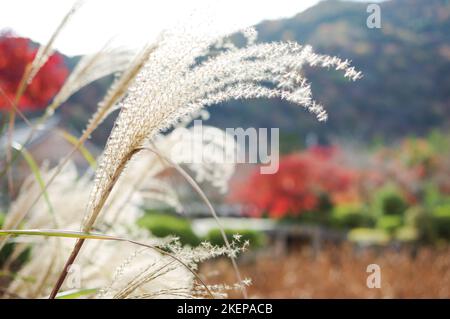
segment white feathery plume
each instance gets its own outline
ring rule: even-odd
[[[64,17],[58,26],[53,33],[46,45],[41,45],[38,50],[34,59],[31,65],[29,74],[27,80],[28,85],[32,81],[39,71],[45,64],[54,51],[53,45],[56,39],[59,34],[75,13],[76,13],[83,3],[83,1],[77,0],[73,5]]]
[[[193,286],[197,284],[193,275],[186,267],[169,256],[165,256],[153,250],[139,249],[130,257],[130,249],[134,248],[128,244],[104,241],[94,241],[86,243],[75,265],[80,271],[82,288],[91,289],[100,289],[97,298],[126,298],[197,297],[206,296],[206,292]],[[135,240],[159,247],[165,247],[192,269],[196,269],[198,262],[221,255],[233,254],[240,249],[235,246],[231,252],[225,248],[205,245],[199,248],[182,247],[176,242],[151,238],[147,230],[137,228],[137,221],[142,214],[141,205],[142,186],[135,189],[130,200],[128,191],[130,183],[135,183],[138,176],[143,176],[150,158],[149,153],[141,153],[133,162],[124,173],[123,178],[118,182],[105,207],[109,211],[98,225],[98,229],[111,235]],[[73,239],[61,238],[44,238],[33,242],[29,260],[17,273],[8,288],[8,292],[28,298],[42,298],[48,295],[73,245]],[[49,196],[58,218],[59,227],[66,230],[77,229],[79,225],[79,214],[88,198],[91,180],[86,176],[79,176],[73,163],[69,163],[48,189]],[[45,200],[41,199],[33,208],[23,223],[25,229],[46,229],[54,227],[52,218],[47,214]],[[18,209],[25,204],[32,194],[39,192],[39,185],[32,176],[26,182],[14,206]],[[43,168],[42,173],[44,180],[53,175],[54,171]],[[26,242],[16,241],[16,249],[27,247]],[[63,288],[66,292],[73,288],[69,280]],[[155,175],[150,174],[149,179],[154,182],[145,185],[155,184]],[[13,255],[17,256],[25,249],[20,249]]]
[[[128,248],[117,249],[117,244],[109,242],[96,241],[87,243],[76,263],[81,267],[83,288],[92,288],[107,287],[97,297],[107,298],[111,297],[120,298],[202,297],[207,295],[205,289],[199,286],[194,289],[195,279],[187,269],[169,257],[147,250],[131,263],[125,262],[127,276],[119,278],[113,276],[115,269],[121,265],[129,253]],[[136,227],[137,221],[142,215],[143,200],[154,200],[163,201],[169,205],[178,206],[181,211],[181,204],[171,186],[156,180],[158,176],[166,167],[154,153],[142,152],[131,161],[113,190],[104,208],[105,212],[98,221],[96,230],[113,235],[145,242],[149,242],[149,233]],[[80,177],[73,162],[68,162],[47,189],[49,199],[56,214],[52,216],[47,212],[46,201],[42,198],[33,206],[23,223],[25,229],[46,229],[54,227],[53,216],[57,219],[59,228],[76,230],[79,226],[79,214],[88,198],[92,180],[86,175]],[[8,291],[24,297],[44,297],[50,293],[51,285],[56,279],[73,244],[73,240],[57,238],[49,238],[34,242],[29,262],[18,272],[15,280],[10,284]],[[209,253],[207,247],[199,248],[182,248],[178,245],[171,245],[175,255],[191,267],[196,269],[196,262],[231,252],[224,248],[210,246]],[[24,184],[6,219],[6,225],[16,222],[14,217],[21,211],[27,211],[31,199],[42,190],[34,177],[30,176]],[[192,130],[179,127],[167,135],[158,137],[156,144],[170,154],[172,149],[179,141],[180,131],[186,131],[193,135]],[[17,242],[13,256],[17,257],[27,248],[26,242]],[[58,168],[49,169],[42,167],[41,173],[44,180],[48,180]],[[224,288],[211,287],[217,297],[222,295]],[[157,198],[149,196],[149,188],[161,196]],[[162,241],[153,241],[156,246],[167,245]],[[179,162],[184,159],[175,156],[172,161]],[[66,283],[63,290],[70,290],[70,283]],[[224,175],[220,179],[225,182],[228,175]],[[202,143],[205,139],[197,139],[196,142]],[[180,276],[187,281],[179,281]],[[32,277],[33,281],[23,280]],[[220,130],[216,129],[215,134],[219,134]],[[52,258],[43,259],[44,255]]]
[[[300,73],[304,65],[341,69],[347,77],[355,81],[362,75],[339,58],[316,54],[309,46],[304,47],[294,42],[280,43],[253,44],[241,49],[227,50],[202,62],[197,60],[205,55],[208,49],[228,34],[216,34],[210,29],[206,33],[204,29],[196,30],[183,30],[183,32],[166,32],[158,43],[158,47],[150,56],[147,63],[138,75],[121,105],[121,111],[106,146],[96,173],[96,177],[83,225],[83,230],[89,230],[94,224],[111,189],[128,161],[148,139],[152,139],[160,131],[170,127],[182,118],[204,107],[233,99],[268,98],[277,97],[303,106],[315,114],[319,120],[325,120],[327,115],[324,109],[313,101],[310,86]]]
[[[196,181],[200,183],[205,181],[216,187],[222,192],[226,192],[229,180],[235,170],[235,164],[232,160],[231,155],[236,154],[238,146],[233,137],[228,135],[225,131],[211,126],[202,126],[201,132],[196,132],[194,128],[188,128],[180,127],[171,132],[168,136],[164,137],[160,143],[156,136],[155,143],[158,149],[164,154],[168,154],[173,162],[179,164],[185,164],[190,170],[194,172]],[[230,158],[226,158],[228,154]]]
[[[85,86],[101,78],[114,73],[124,71],[129,65],[132,54],[128,51],[120,49],[104,49],[94,54],[83,56],[69,76],[58,93],[54,98],[52,104],[47,109],[47,113],[51,113],[75,93]]]

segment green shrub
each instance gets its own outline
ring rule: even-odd
[[[450,204],[450,197],[449,197],[445,195],[440,191],[439,186],[434,184],[435,183],[428,183],[423,186],[423,202],[424,206],[429,207],[435,207],[436,205],[449,204]]]
[[[251,249],[255,249],[263,247],[266,241],[266,236],[261,232],[253,230],[245,229],[225,229],[225,234],[229,242],[233,241],[233,236],[237,234],[241,235],[240,243],[242,243],[247,240],[249,241]],[[219,229],[211,229],[208,233],[204,239],[215,245],[223,246],[225,244],[221,233]]]
[[[287,216],[280,220],[280,223],[285,224],[299,223],[302,224],[309,224],[313,225],[322,224],[326,222],[328,218],[327,214],[323,212],[317,211],[306,211],[297,216]]]
[[[2,227],[4,222],[5,216],[3,213],[0,213],[0,229]]]
[[[407,209],[407,205],[403,197],[396,193],[389,193],[391,194],[386,194],[384,198],[383,199],[382,206],[382,210],[383,214],[388,215],[402,215],[405,211]]]
[[[433,227],[438,237],[441,238],[450,240],[450,205],[442,205],[435,208],[432,213]]]
[[[401,193],[396,187],[392,186],[387,186],[379,190],[375,195],[374,204],[375,214],[380,215],[395,215],[399,216],[403,215],[408,207],[407,203]]]
[[[377,222],[376,227],[385,231],[390,234],[392,234],[399,228],[403,225],[403,219],[401,216],[391,215],[385,215],[387,216],[382,216],[378,218]]]
[[[151,214],[147,214],[138,221],[138,226],[148,229],[151,233],[157,237],[161,237],[174,236],[179,238],[182,244],[186,244],[194,246],[198,245],[201,241],[198,237],[193,231],[190,222],[186,219],[166,214]]]
[[[335,228],[342,229],[350,229],[358,227],[373,227],[375,224],[375,219],[361,208],[362,207],[351,205],[341,205],[336,207],[335,207],[331,215],[330,221],[330,225]]]

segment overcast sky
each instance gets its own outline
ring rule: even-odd
[[[66,54],[73,55],[93,52],[102,47],[107,40],[114,37],[114,43],[134,47],[139,47],[152,39],[163,29],[174,23],[197,7],[202,8],[208,5],[208,10],[218,16],[216,23],[226,25],[231,21],[243,27],[255,24],[264,19],[273,19],[292,16],[315,4],[319,0],[226,0],[222,1],[200,0],[85,0],[84,5],[63,31],[55,44],[56,48]],[[61,19],[75,1],[72,0],[0,0],[0,29],[10,28],[20,35],[28,37],[39,42],[46,42]]]

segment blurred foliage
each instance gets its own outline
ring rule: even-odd
[[[247,241],[249,242],[249,247],[252,249],[257,249],[263,247],[267,240],[265,235],[260,231],[245,229],[225,229],[224,231],[227,238],[229,242],[235,241],[233,236],[238,235],[240,238],[238,242],[243,243]],[[215,245],[223,246],[225,244],[221,233],[219,229],[211,229],[208,233],[204,239]]]
[[[7,243],[0,251],[0,266],[3,266],[6,261],[8,258],[12,253],[14,248],[14,244],[10,243]]]
[[[350,241],[355,242],[362,244],[371,244],[384,245],[388,243],[390,239],[390,237],[386,231],[380,229],[366,228],[354,228],[349,232],[347,237]]]
[[[2,268],[5,263],[12,255],[17,244],[13,243],[6,243],[4,247],[0,250],[0,268],[1,266]],[[24,251],[19,254],[17,258],[13,261],[12,262],[13,268],[18,267],[26,263],[29,259],[31,251],[31,247],[27,247]]]
[[[395,233],[395,239],[400,242],[409,243],[417,241],[419,239],[419,235],[418,230],[414,227],[405,226],[405,227],[398,228]]]
[[[14,243],[7,243],[0,251],[0,266],[1,268],[11,255],[13,253],[15,245]],[[25,263],[28,259],[30,255],[31,249],[27,248],[19,255],[17,259],[14,263],[16,265],[21,265]],[[5,219],[5,215],[2,213],[0,213],[0,228],[2,228]]]
[[[347,198],[355,181],[354,170],[345,166],[340,160],[340,149],[333,146],[314,146],[303,151],[294,153],[281,157],[278,170],[275,174],[260,174],[259,169],[255,169],[247,180],[232,187],[231,200],[245,204],[248,208],[246,213],[253,216],[260,217],[266,214],[273,218],[297,217],[314,211],[314,219],[326,218],[328,214],[332,209],[334,202],[341,198]]]
[[[334,150],[335,156],[314,157],[304,163],[299,161],[302,165],[280,165],[279,173],[269,177],[250,177],[256,180],[242,195],[247,204],[265,207],[266,213],[261,216],[275,218],[285,224],[297,223],[321,226],[342,231],[351,231],[353,240],[367,241],[365,236],[377,236],[381,233],[390,240],[408,243],[436,244],[450,240],[450,136],[446,133],[435,130],[425,137],[409,137],[397,142],[395,146],[377,145],[373,147],[353,149],[335,145],[319,148],[326,154],[333,154],[325,150]],[[345,188],[340,185],[336,187],[321,187],[324,180],[328,182],[342,175],[335,172],[348,172],[349,184]],[[300,159],[315,148],[310,148],[304,151],[295,153]],[[300,205],[308,198],[305,194],[314,199],[311,206]],[[353,233],[353,229],[359,229],[357,237]],[[322,173],[315,175],[313,168]],[[307,174],[313,173],[314,178],[309,178]],[[290,159],[297,159],[290,154]]]
[[[186,245],[195,246],[199,245],[204,240],[208,241],[215,245],[223,246],[225,243],[219,229],[211,229],[204,238],[197,236],[194,232],[188,219],[164,213],[147,212],[138,222],[138,225],[150,231],[154,236],[162,238],[170,236],[178,237],[181,243]],[[262,232],[246,229],[224,229],[225,233],[229,241],[230,242],[235,241],[232,236],[240,235],[239,243],[243,243],[248,240],[250,244],[250,248],[254,249],[262,247],[266,242],[266,237]]]
[[[373,201],[373,210],[377,213],[383,215],[391,215],[402,216],[407,208],[407,204],[399,189],[393,186],[388,186],[380,189],[375,193]]]
[[[335,207],[332,213],[330,222],[333,227],[339,229],[349,229],[361,227],[373,227],[375,224],[375,218],[366,211],[359,205],[343,204]]]
[[[400,228],[403,225],[403,221],[401,216],[390,215],[386,215],[378,218],[376,225],[377,228],[384,230],[388,233],[392,235],[394,234],[396,230]]]
[[[171,215],[165,214],[152,213],[148,213],[138,221],[138,225],[150,231],[154,236],[159,237],[164,237],[171,236],[178,237],[181,243],[187,245],[196,246],[202,241],[198,237],[193,231],[189,220]]]
[[[445,205],[434,208],[432,215],[433,223],[433,225],[436,231],[436,233],[439,239],[440,238],[450,240],[450,205]]]

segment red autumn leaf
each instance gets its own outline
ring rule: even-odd
[[[350,189],[357,176],[356,172],[342,166],[335,159],[339,151],[334,147],[315,147],[306,151],[286,156],[280,160],[279,170],[276,174],[268,175],[261,175],[259,169],[255,170],[248,180],[239,186],[235,186],[231,197],[232,201],[237,201],[249,207],[247,213],[257,217],[265,213],[274,218],[279,218],[289,215],[296,215],[317,209],[320,202],[320,196],[326,194],[332,199],[341,196]]]
[[[11,106],[10,101],[14,100],[20,82],[25,71],[26,66],[32,62],[38,50],[36,47],[32,47],[29,39],[5,35],[0,36],[0,87],[5,94],[0,94],[0,111],[10,110]],[[64,64],[63,58],[60,54],[54,53],[39,71],[33,80],[29,85],[19,101],[18,106],[22,110],[35,110],[45,107],[56,93],[60,90],[68,74],[68,70]]]

